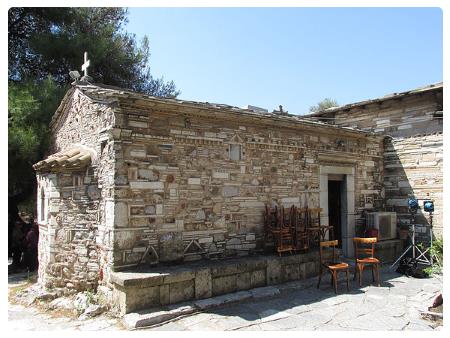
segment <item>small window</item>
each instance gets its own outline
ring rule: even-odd
[[[242,158],[242,145],[238,144],[230,144],[229,152],[229,156],[231,160],[241,160]]]
[[[73,186],[81,186],[83,184],[81,175],[74,175],[73,178]]]

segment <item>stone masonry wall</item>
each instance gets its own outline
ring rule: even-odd
[[[40,257],[39,274],[40,282],[47,287],[65,287],[80,290],[96,288],[98,277],[98,252],[95,240],[98,211],[98,201],[99,193],[92,168],[87,171],[41,175],[39,179],[39,187],[44,187],[48,196],[48,209],[47,222],[41,222],[40,229],[39,252]],[[80,181],[74,178],[79,177]]]
[[[384,101],[363,105],[355,105],[348,109],[339,109],[321,113],[316,119],[337,125],[355,127],[389,136],[385,141],[385,167],[384,182],[386,198],[386,209],[396,211],[398,216],[398,225],[411,223],[411,218],[407,206],[408,194],[420,199],[432,199],[435,203],[435,210],[433,222],[434,233],[438,236],[442,235],[443,223],[443,203],[442,199],[443,187],[443,131],[442,116],[443,104],[442,99],[443,87],[398,98],[391,98]],[[423,214],[420,210],[415,220],[418,236],[429,237],[426,226],[429,222],[428,213]]]
[[[140,106],[129,100],[122,100],[116,110],[114,136],[115,165],[114,212],[114,268],[123,268],[141,263],[152,263],[247,255],[263,250],[263,212],[265,204],[274,204],[319,207],[319,165],[351,166],[355,168],[355,199],[364,201],[366,193],[380,201],[382,193],[382,144],[380,138],[321,125],[300,127],[273,121],[262,123],[257,119],[241,118],[235,119],[210,112],[209,115],[195,113],[189,107]],[[230,152],[236,153],[236,144],[241,146],[241,160],[230,159]],[[361,209],[348,211],[358,215]]]
[[[108,273],[108,264],[112,256],[112,241],[106,228],[105,211],[108,198],[112,198],[112,187],[114,183],[114,164],[112,148],[108,148],[112,136],[108,133],[114,119],[113,104],[97,103],[75,88],[63,102],[63,106],[57,117],[52,123],[53,133],[52,147],[53,153],[69,149],[76,145],[81,145],[90,149],[93,154],[91,166],[75,172],[38,173],[38,192],[40,187],[44,185],[49,206],[48,222],[40,222],[39,259],[40,261],[39,280],[47,286],[66,287],[79,290],[95,288],[104,275]]]
[[[412,194],[419,199],[419,203],[422,208],[423,202],[420,200],[427,199],[434,200],[435,210],[433,217],[433,231],[438,236],[442,236],[443,226],[443,133],[429,135],[390,139],[386,138],[386,143],[384,156],[385,160],[385,169],[384,180],[386,195],[386,203],[387,207],[391,207],[397,212],[398,218],[400,224],[409,224],[413,221],[408,211],[407,198],[408,194]],[[426,226],[430,224],[429,214],[421,209],[415,217],[416,231],[417,235],[425,239],[429,237],[429,228]]]

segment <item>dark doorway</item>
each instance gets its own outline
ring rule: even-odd
[[[342,181],[328,180],[328,205],[329,225],[334,226],[334,239],[337,239],[339,242],[338,246],[342,249],[342,236],[341,207],[342,203],[341,198],[341,193]]]

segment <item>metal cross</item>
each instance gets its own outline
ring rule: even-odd
[[[88,75],[88,68],[90,65],[90,60],[88,60],[88,53],[86,52],[84,52],[84,62],[81,69],[82,69],[83,72],[84,70],[84,76],[87,77]]]

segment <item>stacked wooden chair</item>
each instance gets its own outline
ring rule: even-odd
[[[264,215],[265,237],[266,244],[271,241],[275,242],[276,251],[280,256],[284,252],[289,252],[291,253],[295,251],[293,231],[292,226],[295,216],[295,207],[293,206],[286,212],[285,208],[276,206],[271,208],[266,206]]]
[[[293,205],[287,210],[282,206],[276,206],[270,207],[266,205],[264,215],[265,240],[266,245],[273,242],[275,243],[276,251],[279,255],[284,252],[302,251],[303,252],[308,251],[311,246],[318,246],[318,243],[325,240],[328,233],[330,239],[334,239],[332,226],[321,226],[320,221],[321,208],[298,208]]]
[[[295,208],[294,231],[293,230],[294,236],[294,244],[297,251],[307,251],[309,248],[308,220],[308,215],[307,208]]]
[[[307,207],[307,215],[308,219],[307,220],[309,236],[310,241],[313,246],[318,246],[321,241],[325,241],[327,239],[334,240],[334,227],[330,225],[326,226],[321,225],[320,218],[320,214],[322,210],[321,208],[314,208],[308,209]],[[328,234],[328,239],[327,237]]]

